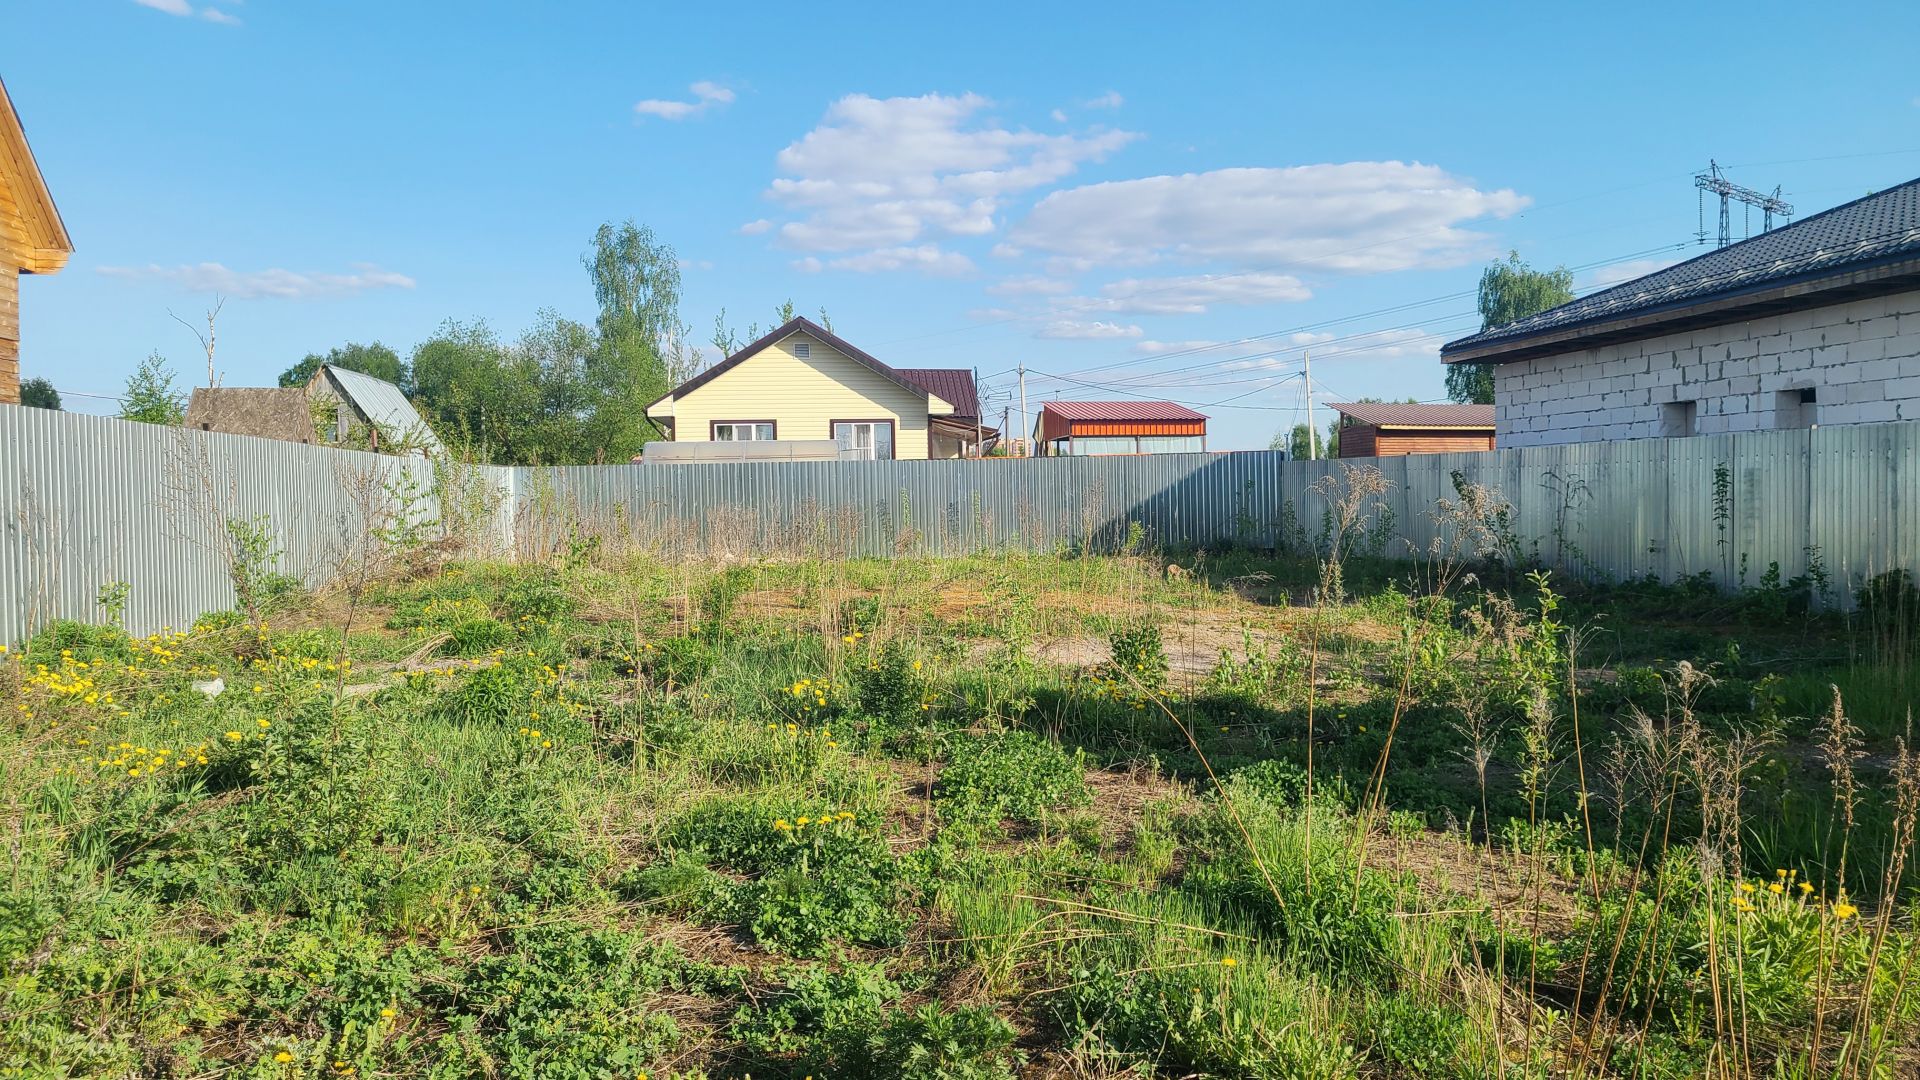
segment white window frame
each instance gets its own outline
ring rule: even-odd
[[[709,438],[713,441],[773,441],[777,439],[777,425],[775,421],[757,420],[732,420],[728,421],[712,421]],[[748,434],[743,439],[736,429],[748,429]],[[723,429],[729,432],[725,437],[721,433]]]
[[[829,433],[836,443],[841,445],[842,459],[851,457],[855,460],[893,460],[897,458],[897,426],[892,419],[867,419],[863,420],[835,420],[830,423]],[[858,435],[851,432],[848,443],[841,443],[841,428],[865,429],[867,433],[867,446],[858,446]],[[888,432],[886,457],[878,456],[877,430],[884,427]]]

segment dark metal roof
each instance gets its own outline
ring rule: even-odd
[[[1844,296],[1822,295],[1830,288],[1847,288],[1852,296],[1915,287],[1913,262],[1920,259],[1920,179],[1916,179],[1509,324],[1450,342],[1441,349],[1444,361],[1495,362],[1600,343],[1668,332],[1677,321],[1696,326],[1738,321],[1765,312],[1837,302]]]
[[[917,369],[895,368],[899,374],[934,395],[952,404],[955,417],[973,418],[980,415],[977,391],[971,370],[965,369]]]
[[[903,387],[921,393],[930,393],[927,388],[909,379],[900,372],[805,317],[796,317],[752,342],[714,366],[686,381],[668,393],[648,403],[645,409],[649,409],[667,399],[680,397],[696,389],[781,340],[797,332],[804,332]],[[955,405],[959,404],[941,394],[935,394]]]
[[[1207,415],[1170,401],[1097,400],[1081,401],[1053,401],[1042,402],[1041,411],[1069,421],[1158,422],[1190,422],[1207,420]]]
[[[1385,427],[1435,429],[1447,428],[1492,430],[1495,426],[1494,406],[1490,405],[1460,404],[1370,403],[1338,403],[1328,407],[1363,424]]]

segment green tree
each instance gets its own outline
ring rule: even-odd
[[[56,411],[62,411],[63,407],[59,393],[46,378],[33,378],[22,383],[20,389],[20,402],[21,406],[41,408]]]
[[[310,353],[297,363],[280,374],[277,380],[282,387],[304,386],[323,364],[330,365],[362,373],[393,383],[406,391],[411,390],[408,366],[395,351],[376,340],[370,344],[351,343],[330,349],[327,354]]]
[[[1479,285],[1478,306],[1483,321],[1482,330],[1494,329],[1572,301],[1572,273],[1563,266],[1550,271],[1535,271],[1521,260],[1517,252],[1511,252],[1505,262],[1494,262],[1484,269]],[[1492,404],[1494,400],[1494,365],[1462,363],[1448,365],[1445,375],[1447,393],[1450,400],[1461,403]]]
[[[179,425],[185,418],[186,396],[175,385],[173,372],[157,351],[140,364],[128,381],[121,402],[120,417],[125,420],[164,425]]]
[[[599,313],[596,323],[598,343],[589,376],[601,394],[615,396],[642,406],[672,389],[668,360],[662,346],[684,339],[686,330],[679,321],[681,280],[677,254],[647,227],[630,220],[619,226],[603,223],[594,235],[592,248],[582,259],[591,277]],[[642,416],[632,418],[636,430],[647,427]]]

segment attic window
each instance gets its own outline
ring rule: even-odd
[[[795,357],[801,359],[810,359],[810,343],[804,342],[799,342],[792,345],[792,350]]]

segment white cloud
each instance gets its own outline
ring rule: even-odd
[[[1311,291],[1295,276],[1273,273],[1244,273],[1231,275],[1201,275],[1148,279],[1125,279],[1102,286],[1100,298],[1071,302],[1109,311],[1149,314],[1204,314],[1213,304],[1256,305],[1302,301],[1311,298]]]
[[[689,90],[695,100],[649,99],[637,102],[632,109],[639,116],[648,116],[671,121],[688,119],[701,114],[712,108],[728,104],[735,100],[736,95],[732,90],[710,81],[703,80],[691,84]]]
[[[1072,283],[1064,280],[1036,275],[1030,275],[1005,279],[986,288],[986,292],[996,295],[1057,295],[1072,291]]]
[[[1440,346],[1445,335],[1415,328],[1402,328],[1347,334],[1320,332],[1295,332],[1286,339],[1289,356],[1277,359],[1243,360],[1224,365],[1230,370],[1279,366],[1298,362],[1298,357],[1291,350],[1309,350],[1315,355],[1339,356],[1342,360],[1381,360],[1411,358],[1437,358]]]
[[[777,230],[780,245],[804,252],[894,251],[941,236],[985,236],[1000,228],[996,217],[1007,197],[1061,181],[1085,162],[1101,160],[1137,137],[1132,133],[1101,128],[1080,134],[1046,134],[1007,127],[980,116],[992,103],[976,94],[880,99],[856,93],[832,103],[820,124],[776,155],[777,175],[766,194],[799,216]],[[949,265],[952,260],[912,261],[927,268]]]
[[[1677,257],[1651,257],[1627,261],[1594,269],[1585,276],[1580,286],[1584,290],[1598,290],[1656,272],[1684,260]]]
[[[1232,361],[1222,366],[1222,371],[1233,372],[1283,370],[1291,370],[1297,368],[1301,362],[1296,358],[1268,357],[1259,357]]]
[[[1049,114],[1054,121],[1061,123],[1067,122],[1069,118],[1067,113],[1063,109],[1055,108]]]
[[[809,256],[793,263],[796,267],[809,272],[831,269],[859,272],[886,272],[910,269],[936,276],[955,276],[970,272],[975,268],[973,262],[962,254],[945,250],[932,243],[915,246],[903,246],[883,249],[824,260]]]
[[[1056,320],[1045,325],[1035,332],[1036,337],[1054,339],[1074,339],[1097,340],[1140,337],[1144,331],[1138,326],[1121,324],[1113,322],[1088,322],[1068,320]]]
[[[101,266],[98,273],[129,280],[171,283],[189,292],[214,293],[236,298],[311,299],[342,296],[384,288],[414,288],[413,278],[369,264],[355,264],[349,273],[298,272],[279,268],[244,272],[232,270],[217,262],[187,265],[131,267]]]
[[[1488,236],[1460,227],[1475,218],[1511,216],[1530,202],[1511,190],[1483,191],[1435,166],[1386,161],[1271,168],[1239,168],[1102,183],[1052,192],[1011,233],[1015,244],[1049,253],[1064,266],[1137,265],[1168,258],[1218,261],[1238,266],[1273,265],[1364,272],[1461,265],[1486,255],[1492,247]]]
[[[744,224],[739,227],[738,232],[743,235],[756,235],[764,233],[771,229],[773,224],[769,219],[762,218]]]
[[[1110,90],[1104,94],[1084,102],[1083,107],[1091,109],[1113,109],[1121,107],[1124,103],[1124,99],[1119,92]]]
[[[240,25],[242,20],[236,16],[215,7],[209,6],[197,9],[187,0],[134,0],[135,4],[178,17],[188,17],[197,14],[204,20],[224,25]]]
[[[1132,346],[1132,351],[1138,355],[1149,355],[1205,351],[1219,347],[1222,343],[1208,340],[1162,341],[1150,339],[1138,342]]]

